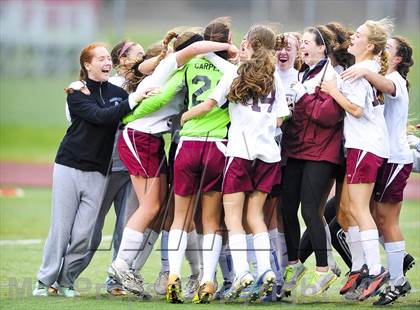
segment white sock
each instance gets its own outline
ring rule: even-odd
[[[270,244],[271,248],[270,255],[270,263],[272,271],[275,273],[277,282],[279,283],[280,282],[282,278],[282,274],[280,268],[280,266],[277,255],[277,250],[278,240],[277,242],[278,236],[278,232],[277,228],[276,228],[269,231]]]
[[[226,245],[222,245],[221,254],[220,252],[219,261],[219,265],[222,272],[222,274],[224,282],[233,282],[234,275],[233,268],[232,258],[228,244],[224,244]]]
[[[141,248],[143,240],[144,234],[128,227],[125,227],[124,229],[122,238],[117,256],[117,258],[123,260],[127,263],[128,267],[132,267],[131,266],[138,253]]]
[[[286,243],[285,238],[285,236],[283,232],[278,232],[278,236],[277,240],[279,244],[278,245],[278,249],[277,256],[279,260],[280,264],[280,268],[281,278],[278,284],[283,285],[284,281],[284,278],[285,270],[288,264],[288,256]]]
[[[184,256],[187,244],[187,232],[182,230],[176,229],[172,230],[172,228],[169,232],[168,245],[168,254],[170,270],[170,274],[176,275],[180,277],[181,275],[181,271],[182,263]]]
[[[200,276],[201,277],[203,273],[203,250],[202,252],[203,244],[203,234],[198,234],[197,232],[197,237],[199,248],[199,256],[200,260],[199,264]]]
[[[365,262],[365,258],[363,248],[361,243],[359,227],[357,226],[349,226],[348,231],[348,236],[346,236],[346,240],[349,246],[352,258],[352,264],[351,271],[357,271],[361,269],[361,268]]]
[[[269,236],[268,232],[264,232],[256,234],[253,237],[255,253],[256,255],[258,267],[257,268],[258,272],[258,276],[259,276],[263,273],[268,270],[271,270],[270,259],[270,252],[271,250]]]
[[[231,251],[232,259],[235,273],[238,277],[249,270],[249,265],[247,259],[247,245],[246,238],[245,234],[234,234],[229,236],[229,247]]]
[[[165,230],[162,231],[161,242],[161,272],[168,272],[170,268],[169,267],[168,248],[168,244],[169,232]]]
[[[387,257],[388,266],[390,275],[390,284],[395,286],[404,284],[403,266],[405,247],[405,241],[398,241],[396,242],[388,242],[384,244]]]
[[[216,270],[222,246],[222,236],[215,234],[207,234],[203,236],[203,263],[204,261],[203,270],[203,275],[201,279],[201,283],[199,284],[203,284],[209,281],[213,282],[214,280]]]
[[[327,223],[324,227],[326,234],[327,255],[328,262],[328,266],[331,268],[333,268],[337,266],[336,262],[334,258],[332,247],[331,236],[330,230],[328,225]]]
[[[368,266],[370,276],[371,275],[376,275],[380,274],[381,270],[380,254],[378,238],[379,238],[377,229],[369,229],[371,230],[361,231],[360,233],[361,241],[365,256],[366,262]]]
[[[253,236],[252,234],[248,234],[246,235],[247,255],[247,259],[249,266],[252,266],[252,273],[254,277],[254,278],[258,276],[258,266],[257,259],[254,247],[254,243]]]
[[[133,262],[132,267],[135,271],[141,270],[149,257],[153,249],[153,247],[159,236],[159,234],[153,230],[147,229],[146,230],[144,234],[144,241],[142,245],[143,250],[140,253]],[[148,232],[150,234],[147,234],[147,230]]]
[[[192,276],[193,275],[199,274],[200,270],[200,251],[201,249],[198,242],[198,237],[196,231],[197,230],[194,230],[187,234],[187,248],[185,254],[187,260],[190,266]]]

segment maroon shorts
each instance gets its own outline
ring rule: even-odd
[[[280,167],[280,163],[267,163],[257,159],[253,161],[235,157],[227,158],[224,172],[223,185],[223,193],[226,194],[241,192],[252,192],[256,190],[262,191],[266,193],[270,193],[274,185],[279,183]]]
[[[346,169],[347,183],[349,184],[372,183],[376,183],[377,174],[379,169],[386,160],[372,153],[365,151],[357,149],[353,149],[349,148],[347,151]]]
[[[139,175],[145,178],[150,178],[159,177],[160,174],[167,174],[167,164],[164,149],[164,143],[163,138],[128,128],[120,135],[118,142],[118,148],[119,156],[121,160],[127,168],[130,174],[135,176]]]
[[[221,191],[223,175],[223,169],[225,161],[225,155],[226,143],[218,141],[217,142],[209,141],[188,141],[184,140],[179,143],[174,164],[174,193],[180,196],[188,196],[200,192]]]
[[[375,197],[375,201],[383,203],[397,203],[403,201],[403,192],[405,187],[413,165],[411,164],[406,164],[386,163],[380,168],[374,190]]]

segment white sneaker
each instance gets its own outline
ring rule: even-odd
[[[307,270],[305,266],[301,263],[299,261],[299,263],[292,265],[288,265],[285,272],[283,290],[286,291],[290,291],[294,289],[297,285]]]
[[[114,279],[119,283],[126,289],[131,292],[138,295],[142,295],[144,293],[143,280],[140,274],[136,274],[128,268],[128,264],[124,261],[117,258],[111,265],[108,271],[108,275]],[[126,265],[126,268],[119,268],[116,263],[119,265]]]
[[[268,293],[272,292],[273,286],[274,285],[276,281],[276,277],[273,271],[271,270],[267,270],[257,278],[257,279],[251,288],[250,293],[250,301],[255,301],[259,299],[261,297],[265,297]]]
[[[195,274],[197,275],[190,275],[188,279],[188,281],[184,289],[185,293],[184,295],[185,299],[193,299],[194,297],[197,293],[200,286],[199,279],[199,274]]]
[[[246,272],[238,276],[236,276],[230,289],[226,292],[224,296],[225,300],[232,300],[236,299],[240,296],[242,291],[247,288],[254,284],[254,278],[249,271]]]
[[[80,297],[80,293],[77,291],[72,287],[64,287],[60,286],[58,289],[58,295],[61,296],[67,297],[69,298]]]
[[[159,275],[154,284],[154,288],[155,292],[159,295],[166,295],[167,285],[168,285],[169,271],[161,271],[159,274]]]
[[[33,296],[44,297],[48,296],[48,286],[45,285],[41,282],[39,281],[38,280],[32,293]]]
[[[315,296],[321,294],[328,289],[333,282],[338,278],[330,269],[326,272],[320,272],[314,271],[307,277],[303,279],[308,281],[302,281],[302,295],[307,297],[310,296]]]

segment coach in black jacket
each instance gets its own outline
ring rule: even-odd
[[[144,94],[134,93],[129,96],[124,90],[108,82],[112,67],[111,58],[105,47],[100,44],[91,44],[82,50],[80,57],[81,70],[80,79],[85,85],[81,91],[68,90],[67,101],[72,122],[61,143],[55,160],[53,176],[51,225],[45,246],[43,260],[37,277],[38,279],[33,295],[38,296],[46,296],[52,292],[47,289],[54,284],[59,294],[69,297],[77,296],[78,292],[74,290],[74,282],[77,276],[87,265],[82,259],[89,250],[89,241],[94,228],[107,180],[106,176],[110,166],[115,134],[121,117],[130,112],[138,102],[144,98]]]

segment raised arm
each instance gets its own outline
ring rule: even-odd
[[[161,92],[142,101],[142,103],[135,108],[132,112],[124,117],[122,121],[125,125],[126,124],[140,118],[157,111],[170,102],[174,97],[184,86],[184,81],[185,69],[181,69],[176,72],[164,85]]]
[[[391,94],[389,95],[395,96],[396,92],[396,87],[393,81],[379,74],[369,70],[365,68],[351,68],[341,73],[341,77],[345,80],[356,80],[361,78],[365,78],[367,80],[378,90],[384,93]]]

